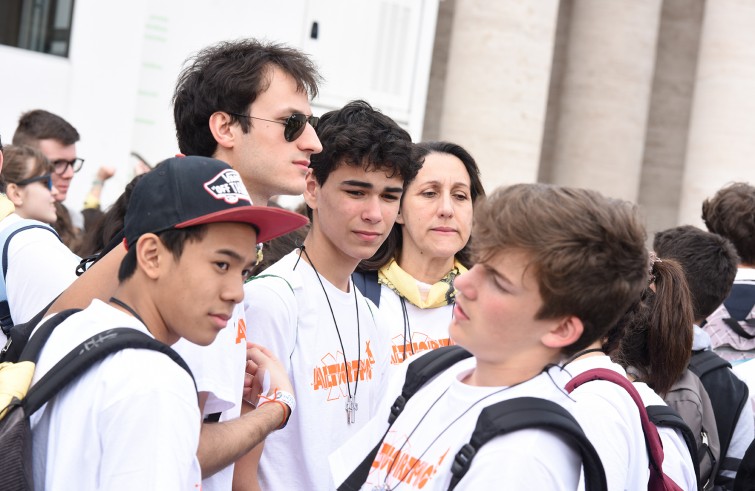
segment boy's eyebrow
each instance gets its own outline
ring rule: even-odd
[[[352,186],[372,190],[375,186],[371,183],[365,181],[355,180],[345,180],[340,184],[348,186]],[[404,189],[401,187],[385,187],[383,192],[395,193],[402,194]]]
[[[370,189],[374,188],[373,184],[370,183],[365,181],[353,180],[346,180],[341,182],[343,183],[341,184],[349,186],[360,187],[366,189]]]

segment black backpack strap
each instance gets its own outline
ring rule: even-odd
[[[689,369],[701,379],[705,375],[714,370],[725,367],[731,368],[731,364],[727,361],[719,356],[714,352],[710,350],[703,350],[699,351],[693,351],[689,363]]]
[[[407,368],[406,376],[401,394],[396,400],[391,408],[391,414],[389,418],[389,422],[391,425],[403,410],[407,401],[423,386],[433,378],[447,369],[464,359],[469,358],[471,354],[456,344],[435,349],[422,356],[416,360],[412,361]]]
[[[407,368],[405,380],[401,393],[392,406],[388,422],[389,426],[382,438],[344,482],[338,487],[338,491],[358,491],[366,481],[372,464],[390,427],[401,413],[409,399],[423,386],[433,378],[460,361],[471,356],[471,354],[459,346],[453,345],[439,348],[427,352],[417,359],[410,362]]]
[[[381,286],[378,281],[378,271],[355,271],[352,275],[352,281],[362,294],[362,295],[370,300],[379,308],[381,291]]]
[[[664,427],[676,429],[681,433],[690,454],[696,476],[700,477],[698,449],[696,441],[692,431],[677,412],[671,407],[667,405],[649,405],[646,409],[650,421],[658,427]],[[701,482],[698,489],[702,490]]]
[[[745,331],[737,320],[733,318],[723,318],[722,321],[733,331],[739,336],[746,339],[755,339],[755,335],[750,334]],[[751,327],[755,327],[755,323],[751,320],[745,320],[744,322]]]
[[[27,341],[25,346],[18,359],[19,362],[26,361],[37,362],[40,352],[54,329],[71,315],[80,311],[80,309],[69,309],[59,312],[51,317],[30,337],[27,336]],[[31,326],[31,322],[38,317],[43,317],[44,311],[39,313],[29,322],[30,328],[28,335],[31,335],[31,331],[35,326]]]
[[[118,351],[129,348],[154,350],[166,354],[187,372],[193,378],[191,371],[183,359],[173,350],[168,346],[135,329],[129,328],[115,328],[104,331],[93,336],[81,343],[65,356],[40,379],[37,383],[32,386],[23,401],[24,410],[27,418],[74,380],[84,373],[95,363]]]
[[[604,468],[596,451],[573,416],[561,406],[551,401],[533,397],[521,397],[500,402],[484,408],[478,418],[476,426],[469,443],[465,444],[456,455],[451,470],[453,476],[448,490],[453,490],[467,472],[475,455],[483,445],[495,437],[524,429],[539,428],[558,434],[561,438],[576,447],[580,452],[584,468],[585,489],[589,491],[607,490],[607,483]]]
[[[693,352],[689,364],[690,370],[698,376],[709,395],[714,413],[720,445],[720,464],[715,479],[715,484],[723,486],[730,490],[731,479],[723,475],[722,471],[736,471],[739,464],[739,459],[726,458],[734,432],[744,406],[749,403],[749,390],[747,385],[730,370],[732,365],[711,350]]]
[[[27,322],[19,324],[13,326],[7,334],[7,340],[5,345],[0,351],[0,362],[17,362],[30,337],[32,332],[45,316],[53,303],[57,300],[58,296]]]

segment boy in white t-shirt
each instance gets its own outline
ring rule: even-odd
[[[124,234],[127,253],[118,272],[119,286],[107,303],[96,300],[87,308],[63,321],[53,332],[42,351],[34,376],[34,384],[82,340],[117,327],[131,327],[170,345],[183,338],[200,345],[209,345],[226,325],[236,304],[243,299],[243,283],[256,259],[255,249],[248,245],[272,238],[301,222],[299,217],[291,212],[253,206],[238,173],[221,161],[200,156],[169,159],[144,176],[135,188],[125,219]],[[124,349],[97,363],[32,416],[35,489],[58,489],[75,484],[76,489],[199,489],[201,476],[196,454],[200,427],[200,417],[195,386],[189,374],[163,354],[147,350]],[[281,424],[290,414],[294,399],[267,394],[269,398],[288,400],[288,404],[261,404],[258,409],[263,417]]]
[[[475,209],[473,250],[477,265],[454,280],[458,293],[449,332],[452,340],[472,354],[425,384],[409,401],[383,438],[363,489],[446,490],[452,478],[451,467],[460,448],[468,443],[482,409],[500,401],[526,396],[547,399],[572,411],[574,403],[563,390],[563,372],[553,365],[598,340],[639,294],[646,281],[647,253],[644,246],[645,232],[633,205],[605,198],[593,191],[537,184],[521,184],[497,190]],[[544,429],[527,429],[495,437],[479,449],[456,489],[577,489],[580,477],[581,459],[578,453],[555,433]],[[403,382],[403,375],[392,382],[374,430],[364,438],[385,433],[390,406]],[[354,468],[343,452],[333,455],[330,462],[336,484],[341,482]]]
[[[355,287],[350,277],[360,260],[371,257],[385,240],[395,221],[404,187],[416,174],[419,168],[409,134],[392,120],[362,101],[356,101],[322,116],[317,131],[325,150],[313,156],[304,194],[311,216],[312,226],[301,247],[283,258],[245,286],[245,298],[249,340],[267,347],[283,362],[292,380],[299,407],[285,430],[267,437],[259,464],[259,485],[265,490],[286,490],[293,489],[326,490],[333,487],[327,468],[327,456],[369,420],[379,403],[389,362],[387,329],[380,324],[377,310]],[[253,484],[258,449],[236,464],[235,484]]]

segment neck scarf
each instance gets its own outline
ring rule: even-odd
[[[437,308],[453,303],[456,292],[453,286],[453,281],[456,276],[467,271],[465,267],[455,259],[453,268],[438,282],[432,285],[425,300],[423,300],[416,279],[402,269],[393,257],[389,262],[378,271],[378,282],[390,288],[400,296],[421,309]]]
[[[9,216],[10,214],[14,213],[15,209],[14,205],[5,194],[0,194],[0,220],[2,220]]]

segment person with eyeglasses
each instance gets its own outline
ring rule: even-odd
[[[12,326],[27,321],[52,302],[76,277],[74,271],[80,259],[62,243],[53,228],[46,224],[55,221],[56,216],[53,204],[56,192],[47,159],[36,149],[24,146],[8,146],[4,151],[0,143],[0,249],[5,250],[0,279],[4,284],[5,297],[0,298],[0,350],[6,345],[7,334]],[[6,158],[5,169],[3,165],[3,152]]]
[[[316,97],[321,79],[314,63],[301,51],[279,44],[243,39],[212,45],[200,51],[188,61],[178,80],[173,99],[175,124],[179,148],[182,154],[213,157],[227,163],[238,172],[254,204],[265,207],[275,195],[300,195],[305,189],[305,179],[311,156],[323,150],[314,128],[318,122],[311,109],[310,99]],[[228,321],[228,325],[211,345],[203,348],[180,340],[174,347],[188,363],[196,378],[202,415],[204,421],[197,454],[203,474],[202,490],[231,490],[235,461],[247,453],[276,428],[253,411],[241,416],[242,389],[248,391],[246,328],[243,305],[239,304]],[[117,286],[117,271],[126,252],[121,245],[106,254],[74,283],[51,308],[50,312],[76,307],[86,307],[94,297],[106,301]],[[278,362],[269,361],[281,370],[269,370],[271,387],[289,383],[278,378],[284,371]]]
[[[65,200],[73,178],[76,173],[81,170],[85,160],[78,157],[76,151],[76,144],[80,138],[78,131],[67,121],[61,117],[48,111],[40,109],[36,109],[25,113],[21,116],[13,138],[13,145],[26,145],[39,149],[51,163],[53,169],[52,174],[52,183],[58,192],[56,196],[58,217],[54,226],[63,240],[72,250],[76,248],[84,228],[83,217],[78,209],[72,209],[62,204]]]

